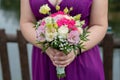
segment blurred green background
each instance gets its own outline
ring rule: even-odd
[[[15,15],[18,20],[19,20],[20,10],[20,0],[0,0],[0,8],[3,9],[3,10],[9,12],[7,11],[12,11],[16,13],[16,15]]]
[[[120,37],[120,32],[119,34],[120,30],[120,0],[109,0],[109,26],[113,28],[112,29],[114,33],[114,35],[118,37],[119,35]],[[3,10],[8,12],[11,11],[15,12],[16,16],[15,14],[17,20],[19,21],[20,9],[20,0],[0,0],[1,1],[0,4],[1,2],[0,8],[3,9]]]
[[[111,26],[113,30],[113,31],[117,37],[119,36],[120,38],[120,0],[109,0],[109,26]]]

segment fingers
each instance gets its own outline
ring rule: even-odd
[[[50,54],[49,57],[51,61],[54,61],[54,56]]]
[[[65,67],[69,65],[70,63],[70,61],[61,61],[63,62],[59,61],[52,61],[53,65],[57,67]]]
[[[58,53],[57,57],[55,54],[54,61],[53,62],[55,66],[64,67],[68,66],[74,59],[75,57],[74,53],[70,53],[70,54],[62,56],[61,57]],[[59,55],[59,56],[58,57],[58,55]]]
[[[72,59],[71,59],[64,61],[53,61],[53,62],[56,67],[60,66],[58,67],[65,67],[69,65],[74,59],[73,57]]]
[[[67,56],[54,56],[54,60],[57,61],[64,61],[68,59]]]
[[[75,56],[72,54],[73,53],[66,55],[63,53],[56,53],[54,57],[54,60],[57,61],[64,61],[69,59],[73,57]]]
[[[54,59],[55,53],[53,49],[49,47],[46,51],[46,53],[49,57],[52,62]]]
[[[67,55],[66,55],[62,52],[52,48],[50,48],[46,51],[47,53],[47,54],[51,60],[54,66],[59,67],[57,66],[62,67],[66,67],[67,66],[74,60],[75,56],[74,52],[72,52]]]
[[[73,59],[71,57],[70,59],[63,61],[55,61],[54,60],[55,64],[60,65],[65,65],[70,63]]]
[[[57,65],[57,67],[59,67],[63,68],[67,67],[70,63],[66,63],[68,64],[61,65]]]

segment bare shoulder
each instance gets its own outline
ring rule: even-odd
[[[35,21],[35,18],[31,10],[30,4],[29,1],[31,0],[19,0],[21,1],[20,4],[21,8],[20,6],[21,10],[20,8],[20,21],[22,22]]]
[[[107,25],[108,17],[107,19],[108,15],[108,0],[93,0],[93,1],[91,9],[90,22],[91,26],[92,25],[96,24],[106,26]]]

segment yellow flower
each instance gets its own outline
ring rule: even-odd
[[[81,14],[77,14],[79,15],[74,16],[75,21],[76,20],[80,20],[81,16]]]
[[[60,10],[60,6],[58,5],[56,5],[56,10],[59,11]]]
[[[64,13],[66,13],[66,15],[69,11],[67,7],[64,9]]]
[[[51,28],[53,27],[53,23],[46,23],[46,27]]]
[[[51,10],[48,5],[49,4],[44,4],[46,5],[41,6],[39,10],[40,13],[45,14],[49,14],[50,9]]]

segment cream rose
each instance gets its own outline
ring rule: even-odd
[[[45,37],[48,42],[53,41],[51,40],[55,40],[53,39],[57,36],[57,32],[56,29],[52,28],[53,29],[46,28],[45,31]]]
[[[62,37],[63,38],[67,38],[67,35],[69,30],[66,24],[65,26],[61,26],[58,30],[58,35]]]

